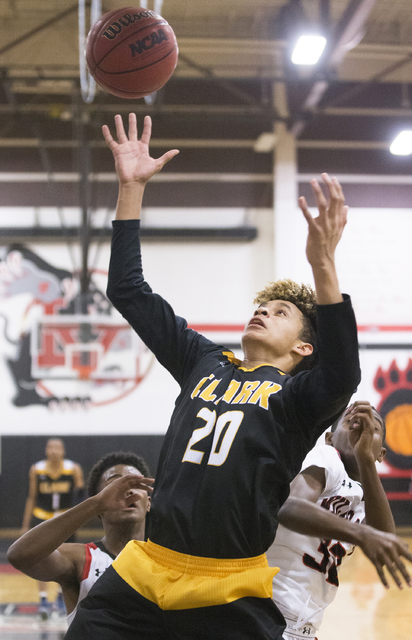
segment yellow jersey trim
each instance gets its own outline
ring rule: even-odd
[[[222,352],[224,356],[226,356],[230,362],[236,365],[240,370],[245,371],[253,371],[261,367],[265,366],[269,366],[274,368],[278,371],[280,375],[285,375],[287,374],[274,365],[269,363],[263,363],[252,368],[248,368],[240,366],[242,361],[235,357],[233,353],[231,352]]]
[[[276,369],[280,375],[287,375],[277,367],[275,365],[268,363],[262,363],[262,364],[255,366],[257,367],[249,368],[243,367],[239,367],[240,370],[247,371],[253,371],[261,367],[268,366],[272,367]]]
[[[237,359],[233,353],[234,352],[227,351],[225,351],[221,353],[227,357],[229,361],[237,366],[241,366],[241,362],[238,358]]]
[[[118,575],[143,597],[159,606],[163,610],[180,610],[227,604],[244,597],[272,598],[272,578],[279,572],[278,568],[269,566],[265,555],[241,559],[218,559],[193,556],[179,553],[155,544],[149,540],[146,542],[131,540],[112,564]]]

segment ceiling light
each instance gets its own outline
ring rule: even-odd
[[[412,154],[412,130],[404,130],[399,133],[390,146],[390,152],[395,155],[404,155],[404,156]]]
[[[258,153],[267,153],[273,151],[276,145],[277,139],[276,134],[268,132],[263,132],[265,133],[260,134],[256,140],[253,146],[254,151]]]
[[[326,45],[326,38],[318,35],[306,35],[300,37],[293,51],[291,59],[294,64],[299,65],[313,65],[317,63]]]

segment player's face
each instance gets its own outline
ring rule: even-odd
[[[60,439],[51,439],[47,441],[45,452],[47,459],[52,460],[63,460],[65,453],[65,449],[63,443]]]
[[[145,490],[139,490],[136,492],[140,495],[140,499],[133,503],[128,507],[123,510],[106,512],[102,517],[104,522],[109,522],[113,524],[125,522],[142,522],[150,508],[150,498]],[[118,478],[122,477],[129,474],[135,474],[143,478],[141,471],[132,466],[119,464],[111,467],[104,472],[99,483],[99,491]]]
[[[299,337],[303,328],[303,314],[293,303],[281,300],[273,300],[259,306],[255,311],[253,316],[245,328],[242,339],[243,344],[248,345],[254,342],[264,343],[267,348],[278,356],[283,356],[290,352],[301,341]]]
[[[350,421],[349,408],[348,408],[340,420],[336,429],[332,436],[332,443],[335,448],[343,454],[353,453],[353,446],[350,439],[350,434],[355,424]],[[374,432],[371,449],[375,460],[383,458],[382,451],[384,451],[382,446],[383,440],[383,424],[382,419],[375,409],[372,409],[373,417]]]

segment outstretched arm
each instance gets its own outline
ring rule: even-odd
[[[157,159],[150,158],[148,149],[151,133],[151,117],[145,116],[142,134],[139,141],[135,114],[130,114],[127,135],[120,115],[115,116],[117,142],[112,136],[107,126],[103,126],[103,134],[108,145],[112,151],[119,180],[119,196],[117,206],[116,219],[113,223],[113,232],[107,292],[108,297],[114,306],[125,318],[162,365],[172,374],[179,384],[206,350],[215,345],[189,328],[185,320],[176,315],[172,307],[160,296],[155,293],[144,279],[140,246],[139,218],[144,189],[147,181],[179,152],[173,149]]]
[[[104,488],[101,492],[59,515],[36,526],[19,538],[9,549],[7,555],[9,562],[16,568],[36,579],[47,581],[53,580],[60,582],[77,574],[77,561],[80,553],[84,559],[83,545],[67,543],[63,544],[68,538],[91,519],[108,511],[121,510],[141,498],[140,490],[151,492],[153,480],[133,474],[129,474],[113,481]]]
[[[326,510],[315,503],[323,491],[325,479],[324,470],[313,466],[300,473],[292,482],[290,496],[281,508],[278,515],[280,524],[301,534],[329,540],[338,540],[358,545],[374,565],[381,580],[385,587],[389,587],[383,568],[385,565],[398,587],[402,589],[402,577],[408,586],[412,586],[412,581],[402,560],[403,557],[412,562],[412,556],[409,552],[407,544],[393,534],[379,531],[370,526],[352,522]]]
[[[385,450],[382,446],[382,429],[373,413],[372,405],[365,401],[356,401],[351,408],[351,432],[350,437],[355,453],[361,478],[361,482],[364,494],[366,523],[382,531],[395,533],[395,525],[391,509],[378,474],[375,462],[375,456],[373,452],[373,446],[381,450],[377,458],[379,462],[384,458]]]
[[[322,305],[338,303],[342,301],[342,297],[339,287],[335,264],[335,251],[347,221],[347,215],[348,207],[344,205],[345,200],[341,186],[336,178],[330,178],[327,173],[323,173],[322,177],[328,192],[329,200],[326,199],[317,180],[312,180],[311,184],[317,203],[319,215],[313,219],[304,196],[299,199],[299,205],[308,224],[308,235],[306,251],[308,260],[311,265],[314,278],[318,304]]]
[[[119,181],[119,191],[116,216],[116,220],[125,220],[140,219],[140,214],[145,185],[151,177],[162,169],[164,165],[176,155],[179,151],[175,149],[167,152],[157,159],[150,158],[149,147],[152,123],[150,116],[145,116],[142,134],[139,141],[137,127],[136,114],[130,112],[129,119],[128,135],[126,133],[121,115],[115,115],[115,124],[117,141],[113,138],[107,125],[102,126],[103,135],[107,144],[112,151],[115,162],[115,166]]]

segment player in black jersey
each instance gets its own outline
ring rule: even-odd
[[[333,255],[346,223],[347,211],[339,182],[323,174],[330,201],[325,198],[317,181],[312,181],[320,216],[313,219],[303,198],[298,201],[308,224],[307,256],[313,271],[317,296],[317,309],[309,290],[286,281],[271,286],[258,296],[259,305],[243,336],[244,360],[237,362],[232,353],[188,328],[185,319],[178,317],[168,303],[153,292],[143,278],[139,242],[139,217],[145,184],[178,150],[169,151],[156,161],[148,153],[152,121],[146,116],[142,135],[139,141],[135,114],[130,114],[127,136],[120,116],[115,116],[117,143],[104,125],[103,134],[113,153],[120,184],[116,220],[114,226],[108,288],[109,298],[181,386],[161,452],[145,542],[130,542],[80,605],[66,638],[96,640],[160,640],[180,638],[186,640],[252,640],[280,639],[286,622],[271,599],[272,579],[277,570],[268,566],[265,553],[275,536],[278,510],[288,496],[290,480],[298,473],[304,457],[319,436],[346,406],[360,379],[356,324],[349,298],[340,294]],[[317,351],[317,364],[313,363],[313,351]]]
[[[69,621],[73,616],[79,601],[86,596],[90,587],[111,563],[129,540],[144,540],[145,519],[150,506],[151,479],[149,470],[143,458],[133,453],[115,452],[107,455],[96,463],[90,472],[87,484],[88,499],[61,514],[36,526],[19,538],[8,550],[8,559],[11,564],[24,573],[34,578],[45,582],[54,581],[61,585]],[[68,543],[64,541],[95,516],[100,516],[104,532],[104,536],[101,541],[89,544]]]
[[[83,498],[84,481],[82,469],[79,464],[65,458],[65,447],[63,441],[59,438],[48,438],[45,450],[46,458],[32,465],[29,474],[29,490],[24,513],[21,534],[25,533],[31,527],[50,519],[72,507],[78,500]],[[38,581],[40,603],[39,611],[43,619],[47,619],[49,612],[49,604],[47,598],[47,585],[42,581]],[[58,591],[56,603],[58,608],[64,611],[64,606],[61,591]],[[67,542],[75,542],[73,537]]]

